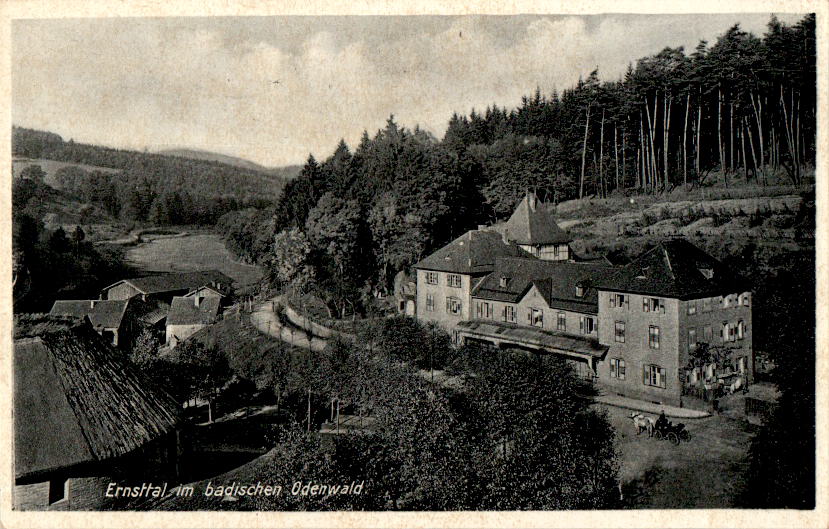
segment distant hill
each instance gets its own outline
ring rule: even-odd
[[[165,149],[157,152],[163,155],[176,156],[190,159],[212,161],[274,175],[284,178],[294,178],[301,170],[301,165],[296,165],[272,168],[266,167],[246,159],[198,149]]]

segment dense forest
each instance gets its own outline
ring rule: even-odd
[[[816,122],[815,17],[809,14],[792,27],[772,17],[762,38],[733,26],[712,44],[703,41],[692,51],[670,47],[630,65],[622,79],[602,82],[595,70],[570,89],[545,95],[538,89],[513,110],[493,106],[466,116],[452,115],[442,141],[422,130],[402,127],[392,118],[372,138],[366,131],[354,152],[341,140],[333,155],[320,163],[310,155],[299,176],[286,185],[275,207],[232,211],[218,222],[231,250],[248,261],[270,265],[272,283],[307,282],[310,277],[333,311],[341,312],[371,291],[388,291],[394,274],[468,229],[506,217],[526,190],[533,190],[544,200],[555,203],[573,198],[628,193],[661,193],[679,186],[750,184],[803,184],[805,169],[814,167]]]
[[[69,166],[59,169],[54,177],[59,188],[85,201],[99,206],[113,216],[127,222],[149,222],[155,224],[213,224],[222,214],[241,208],[267,206],[278,197],[284,184],[292,175],[260,171],[212,161],[188,159],[183,157],[115,149],[66,141],[52,133],[14,127],[12,138],[13,155],[36,159],[46,159],[116,169],[116,173],[84,169],[80,167]]]

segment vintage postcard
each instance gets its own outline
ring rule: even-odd
[[[3,438],[2,526],[260,527],[591,526],[707,527],[758,526],[826,527],[826,360],[817,356],[823,328],[826,184],[826,3],[814,2],[514,4],[373,3],[339,8],[320,3],[11,2],[3,6],[4,75],[4,247]]]

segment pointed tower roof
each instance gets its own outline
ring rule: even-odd
[[[573,240],[564,230],[559,227],[545,205],[539,201],[534,193],[528,193],[520,202],[512,215],[503,228],[506,232],[506,236],[509,240],[521,245],[544,245],[569,243]]]

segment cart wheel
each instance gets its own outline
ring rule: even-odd
[[[680,440],[676,433],[674,432],[669,432],[667,436],[668,440],[675,445],[679,444]]]
[[[654,436],[657,440],[661,440],[663,439],[663,435],[661,430],[656,430],[654,434]]]

